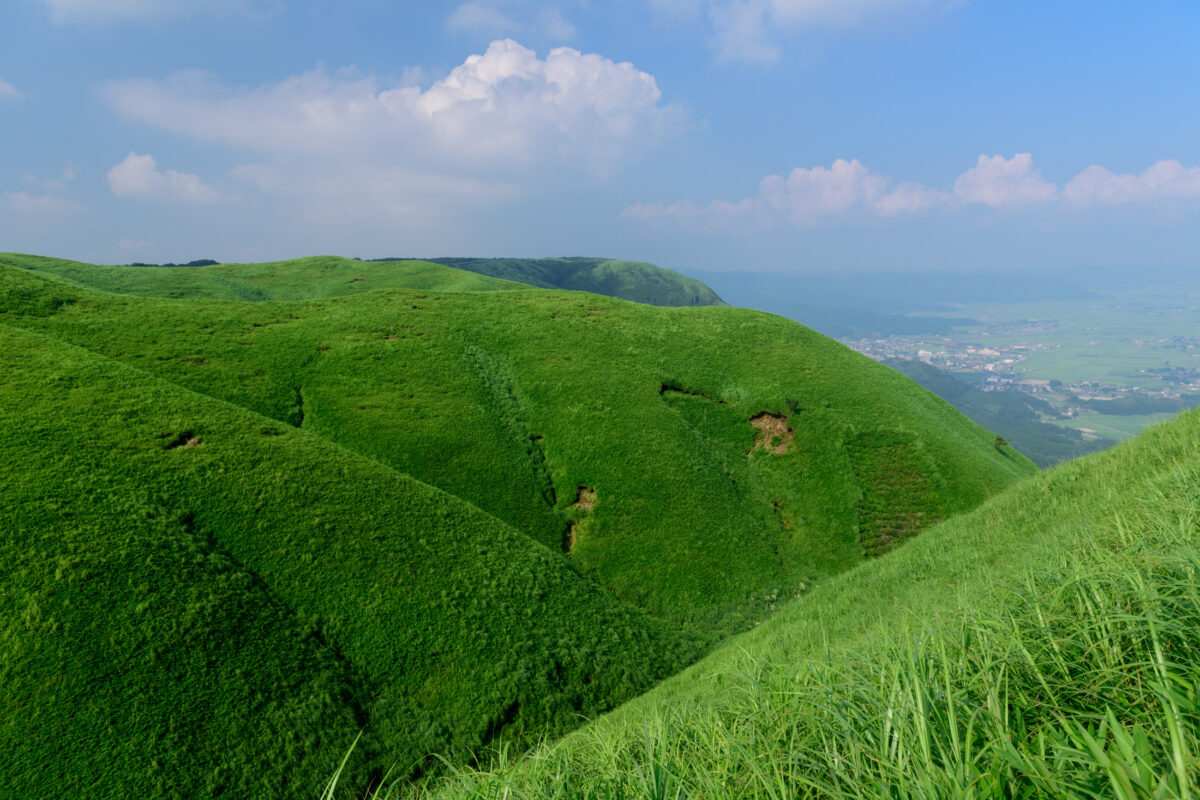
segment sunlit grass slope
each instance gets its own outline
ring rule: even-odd
[[[242,301],[298,300],[359,294],[376,289],[400,288],[434,291],[494,291],[527,287],[520,284],[421,260],[411,260],[377,263],[331,256],[319,256],[275,262],[248,264],[223,264],[195,267],[148,267],[102,266],[46,257],[0,253],[0,262],[64,278],[81,285],[107,291],[146,297],[237,300]]]
[[[177,383],[315,433],[467,500],[559,552],[619,597],[666,618],[719,634],[744,629],[817,581],[896,545],[931,523],[972,506],[1035,467],[1013,450],[994,448],[995,437],[904,377],[796,323],[766,314],[724,307],[660,308],[579,293],[532,290],[479,293],[383,291],[339,299],[289,303],[158,300],[96,293],[3,267],[0,290],[11,298],[3,319],[93,350]]]
[[[443,797],[632,798],[1172,798],[1197,797],[1200,779],[1200,412],[1190,412],[1113,450],[1065,465],[1015,486],[974,510],[931,529],[903,548],[829,581],[751,633],[736,637],[692,668],[575,734],[488,773],[466,772],[422,791]]]
[[[647,688],[692,656],[677,636],[583,578],[560,556],[464,502],[314,435],[188,390],[102,356],[5,323],[60,309],[61,296],[25,291],[8,282],[0,293],[0,645],[0,793],[1,797],[312,797],[361,728],[367,730],[350,768],[358,785],[393,764],[405,774],[429,752],[476,750],[495,735],[560,731]]]
[[[656,614],[722,632],[741,630],[815,581],[884,551],[935,521],[973,506],[1034,466],[1012,450],[996,450],[994,437],[906,378],[788,319],[728,307],[657,308],[587,294],[532,290],[480,294],[384,291],[336,300],[278,303],[155,300],[90,293],[13,269],[3,269],[0,290],[29,294],[35,304],[68,292],[72,298],[50,311],[10,312],[5,318],[320,435],[465,499],[559,552],[618,596]]]
[[[670,306],[725,305],[719,296],[705,284],[674,271],[644,262],[582,257],[565,258],[436,258],[432,260],[445,265],[543,288],[585,291],[653,305]]]

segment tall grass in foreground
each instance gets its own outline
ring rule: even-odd
[[[435,795],[450,798],[1010,798],[1043,797],[1128,798],[1200,798],[1200,555],[1195,502],[1179,505],[1178,495],[1127,509],[1096,542],[995,591],[994,601],[979,609],[960,609],[957,618],[917,622],[857,654],[834,651],[778,665],[759,664],[739,676],[715,705],[653,706],[636,739],[606,738],[595,725],[557,745],[539,748],[514,760],[502,755],[489,770],[460,770],[417,786],[396,786],[375,792],[374,799]]]

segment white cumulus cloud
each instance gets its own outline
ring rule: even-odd
[[[829,167],[794,168],[787,176],[769,175],[760,182],[757,195],[736,202],[716,200],[704,207],[686,201],[669,204],[657,203],[638,203],[624,210],[623,216],[640,220],[672,219],[687,225],[711,229],[724,227],[740,220],[759,225],[770,225],[780,221],[801,227],[810,227],[830,218],[853,213],[881,216],[890,216],[921,211],[947,199],[947,194],[913,183],[893,184],[891,179],[873,172],[857,160],[836,159]]]
[[[197,175],[172,170],[160,171],[152,155],[139,155],[131,151],[123,161],[108,171],[107,178],[111,191],[120,197],[154,198],[201,204],[215,201],[218,196],[216,191],[205,183]]]
[[[1075,205],[1117,205],[1183,199],[1200,198],[1200,167],[1186,167],[1176,160],[1164,160],[1155,163],[1140,174],[1116,174],[1101,166],[1093,165],[1080,172],[1063,188],[1063,198]]]
[[[1032,154],[1022,153],[1007,159],[1000,155],[989,156],[980,155],[976,165],[959,176],[954,185],[954,195],[965,202],[984,204],[994,207],[1010,207],[1047,202],[1055,199],[1058,190],[1054,184],[1043,180],[1039,170],[1033,167]]]
[[[494,41],[482,55],[472,55],[445,77],[425,89],[409,85],[381,88],[373,78],[329,73],[322,68],[253,89],[225,87],[200,72],[179,73],[163,81],[138,80],[109,83],[105,91],[112,104],[130,118],[179,134],[223,142],[268,153],[301,153],[345,158],[352,154],[390,166],[430,168],[436,162],[446,169],[509,173],[550,161],[585,165],[596,172],[610,171],[660,138],[681,128],[682,110],[663,103],[654,77],[632,66],[569,48],[554,48],[544,59],[512,40]]]

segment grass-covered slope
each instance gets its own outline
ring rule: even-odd
[[[360,729],[366,730],[350,768],[358,785],[394,764],[405,774],[429,752],[476,750],[497,734],[544,733],[572,728],[580,719],[632,696],[685,662],[689,651],[664,626],[614,600],[547,549],[464,502],[309,433],[187,390],[97,354],[6,323],[62,312],[64,298],[7,282],[0,292],[0,646],[0,797],[313,797]]]
[[[969,418],[1009,440],[1014,447],[1041,467],[1047,467],[1110,447],[1115,443],[1107,439],[1085,440],[1079,431],[1042,421],[1042,415],[1057,415],[1055,409],[1042,399],[1019,391],[980,391],[949,373],[920,361],[894,359],[884,362],[944,399]]]
[[[817,581],[892,547],[937,520],[967,509],[1034,467],[1016,452],[994,449],[994,437],[897,373],[791,321],[756,312],[721,307],[659,308],[584,294],[532,290],[476,294],[395,291],[301,304],[158,300],[92,293],[7,267],[0,274],[0,299],[11,296],[6,322],[36,329],[334,441],[469,501],[567,556],[575,565],[623,599],[664,617],[722,633],[745,628]]]
[[[687,671],[560,742],[490,773],[464,773],[438,786],[443,797],[896,798],[1196,798],[1200,777],[1200,412],[1190,412],[1114,449],[1064,465],[1019,484],[966,514],[933,528],[905,547],[825,583],[753,632],[737,637]]]
[[[547,289],[563,289],[583,291],[659,306],[725,305],[720,297],[710,288],[701,282],[674,271],[643,262],[583,257],[562,258],[435,258],[430,260],[455,268]]]
[[[248,264],[216,264],[195,267],[137,266],[104,266],[31,255],[0,253],[0,262],[63,278],[83,286],[135,296],[183,299],[215,299],[244,301],[297,300],[354,295],[377,289],[403,288],[426,291],[496,291],[527,287],[512,282],[419,260],[410,260],[376,263],[331,256],[319,256],[275,262]]]

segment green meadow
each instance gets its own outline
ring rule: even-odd
[[[972,558],[966,531],[929,550],[924,538],[1037,472],[1030,460],[898,373],[782,317],[717,305],[660,307],[582,292],[524,287],[437,264],[319,258],[242,267],[103,267],[29,256],[0,255],[0,396],[3,592],[0,788],[5,797],[36,797],[47,788],[89,796],[314,796],[356,741],[340,775],[342,790],[422,784],[495,763],[494,748],[516,753],[618,708],[607,720],[636,719],[647,704],[716,684],[743,653],[766,657],[768,631],[784,631],[794,654],[820,641],[847,648],[905,602],[926,606],[952,582],[935,569],[880,584],[854,583],[922,552],[1017,564],[1002,535]]]
[[[753,632],[736,637],[689,669],[578,732],[525,753],[498,748],[486,768],[463,769],[412,787],[381,787],[372,797],[535,798],[1188,798],[1200,791],[1200,417],[1194,410],[1110,451],[1078,460],[1017,484],[973,510],[930,529],[903,548],[834,578],[788,606]]]

